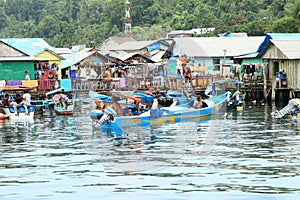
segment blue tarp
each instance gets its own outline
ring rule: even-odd
[[[60,82],[60,88],[62,88],[66,90],[72,90],[72,84],[71,79],[61,79]]]
[[[148,46],[147,47],[148,51],[152,51],[160,48],[160,43],[158,42],[156,42]]]
[[[153,102],[154,97],[149,95],[147,95],[143,93],[133,93],[134,96],[142,98],[141,99],[141,103],[145,103],[152,104]]]
[[[93,91],[89,91],[89,95],[91,98],[98,99],[103,102],[111,102],[111,97],[106,95],[100,94],[96,93],[98,92]]]

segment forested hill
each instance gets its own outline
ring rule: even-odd
[[[133,31],[133,37],[139,40],[157,39],[165,36],[166,31],[183,29],[186,30],[194,28],[215,27],[216,29],[215,34],[227,32],[245,32],[249,35],[263,35],[267,32],[298,32],[298,28],[300,24],[300,0],[130,0],[131,6],[131,15]],[[125,4],[125,0],[0,0],[0,38],[21,37],[42,37],[51,45],[58,47],[67,47],[76,44],[87,44],[87,46],[92,46],[97,45],[112,35],[121,35],[124,28]]]

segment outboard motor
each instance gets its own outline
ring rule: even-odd
[[[275,118],[281,118],[285,115],[290,112],[290,113],[294,113],[296,111],[300,109],[300,100],[298,99],[293,99],[289,101],[288,105],[287,105],[279,111],[277,109],[276,111],[271,113],[271,115]]]
[[[93,120],[97,120],[101,119],[101,118],[103,115],[104,114],[102,110],[94,110],[90,112],[90,116]]]
[[[98,124],[101,126],[106,120],[108,124],[109,123],[110,123],[114,121],[115,117],[117,114],[114,109],[110,108],[112,107],[107,107],[104,111],[104,113],[100,119],[99,121],[98,119]]]

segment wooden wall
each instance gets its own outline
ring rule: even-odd
[[[27,56],[23,53],[22,53],[11,47],[2,42],[0,42],[0,57],[16,57]]]

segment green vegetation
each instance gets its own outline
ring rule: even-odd
[[[168,31],[181,29],[186,30],[194,28],[215,27],[216,29],[215,34],[227,32],[246,32],[249,36],[259,35],[263,35],[267,32],[291,32],[300,31],[300,0],[191,0],[130,0],[133,37],[139,40],[143,40],[156,39],[164,37]],[[110,36],[123,35],[125,10],[125,0],[0,0],[0,38],[21,37],[42,37],[53,46],[64,47],[79,44],[85,44],[88,46],[98,45]]]

